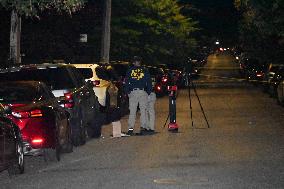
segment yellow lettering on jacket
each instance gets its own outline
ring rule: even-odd
[[[143,78],[144,76],[143,69],[133,69],[131,73],[131,78],[134,79],[139,80]]]

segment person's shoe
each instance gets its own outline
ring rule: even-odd
[[[133,128],[131,128],[127,130],[129,131],[125,134],[129,135],[133,135]]]
[[[154,131],[156,130],[148,129],[147,132],[152,133],[156,132]]]
[[[121,137],[128,137],[131,136],[125,133],[121,133]]]
[[[139,132],[134,134],[137,136],[142,136],[144,134],[141,132]]]
[[[147,131],[147,129],[143,127],[140,127],[140,129],[143,133],[143,131]]]

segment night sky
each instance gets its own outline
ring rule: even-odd
[[[238,36],[238,22],[240,18],[235,8],[234,7],[233,0],[181,0],[182,3],[188,4],[193,8],[185,13],[192,17],[199,22],[199,26],[201,29],[200,34],[204,34],[210,38],[215,39],[219,39],[225,45],[232,45]]]

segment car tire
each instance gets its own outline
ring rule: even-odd
[[[86,132],[86,127],[84,125],[84,119],[81,115],[83,114],[80,114],[77,118],[73,118],[71,121],[72,133],[72,142],[74,146],[78,146],[83,145],[86,143],[86,137],[87,139]]]
[[[71,128],[69,124],[69,121],[68,124],[68,130],[66,142],[62,147],[62,152],[67,153],[69,153],[73,152],[72,136],[72,132]]]
[[[23,144],[21,140],[20,140],[16,142],[15,147],[17,159],[17,161],[13,163],[13,164],[9,166],[8,171],[9,175],[23,174],[24,172],[25,163],[24,162],[24,155]]]
[[[103,123],[104,124],[106,117],[106,113],[97,112],[94,116],[95,116],[90,125],[88,128],[88,136],[91,138],[99,138],[101,135],[101,131]]]
[[[99,138],[101,135],[101,125],[100,124],[96,124],[96,125],[93,130],[93,134],[92,137],[95,138]]]
[[[80,124],[80,145],[82,145],[86,144],[87,139],[88,135],[86,127],[84,123],[84,121],[85,120],[81,119]]]
[[[55,161],[60,161],[61,159],[61,146],[59,141],[58,130],[56,126],[55,137],[55,146],[52,148],[44,148],[43,150],[43,154],[44,160],[45,162],[52,161],[52,162]]]
[[[279,105],[284,106],[284,95],[282,94],[283,92],[281,94],[280,90],[277,90],[277,100],[279,104]],[[279,85],[278,87],[280,87]]]

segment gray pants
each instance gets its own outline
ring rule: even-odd
[[[146,112],[147,122],[146,121],[146,126],[142,128],[144,128],[154,130],[155,130],[155,109],[156,95],[153,91],[148,97]]]
[[[130,111],[128,123],[128,129],[130,128],[134,128],[136,117],[137,107],[139,103],[140,112],[141,114],[140,116],[140,120],[141,126],[147,125],[146,124],[146,112],[147,100],[148,94],[143,90],[133,90],[129,95],[129,109]],[[140,126],[138,129],[139,129],[140,132]]]

